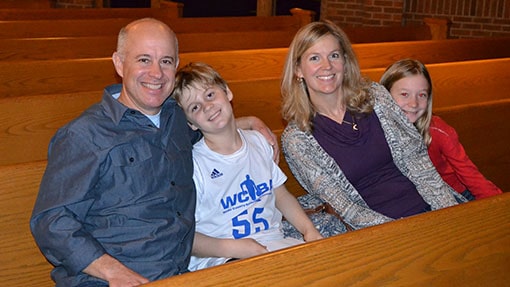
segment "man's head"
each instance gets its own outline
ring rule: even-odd
[[[130,108],[138,110],[143,113],[149,115],[153,115],[158,113],[164,101],[169,97],[173,90],[175,82],[175,74],[179,62],[178,55],[178,46],[177,39],[174,32],[165,24],[158,20],[150,18],[145,18],[134,21],[122,28],[119,34],[118,39],[117,51],[113,54],[113,60],[117,73],[122,77],[123,85],[119,101]]]

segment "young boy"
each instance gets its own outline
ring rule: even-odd
[[[288,192],[283,184],[287,178],[272,159],[273,155],[272,148],[258,132],[242,130],[236,127],[231,102],[233,95],[226,83],[213,68],[203,63],[191,63],[178,71],[173,96],[184,110],[190,126],[201,131],[204,137],[193,146],[194,178],[197,191],[197,199],[195,215],[196,227],[195,237],[189,270],[196,270],[221,264],[233,258],[245,258],[302,243],[303,241],[293,238],[284,238],[282,230],[282,215],[302,233],[305,241],[310,241],[322,238],[293,195]]]

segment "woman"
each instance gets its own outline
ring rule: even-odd
[[[282,79],[283,115],[288,124],[282,136],[282,146],[285,157],[294,175],[307,191],[330,203],[350,225],[357,229],[457,204],[454,191],[444,183],[427,156],[427,150],[420,135],[394,102],[385,88],[362,77],[354,52],[345,33],[331,21],[311,22],[298,31],[289,48]]]

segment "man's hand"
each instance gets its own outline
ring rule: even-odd
[[[108,282],[110,287],[131,287],[138,286],[142,284],[149,283],[149,280],[128,268],[116,259],[109,255],[105,254],[100,257],[87,266],[87,267],[82,271],[90,275],[104,280]]]
[[[256,117],[252,116],[246,117],[237,118],[236,121],[237,126],[242,129],[249,129],[259,131],[266,139],[273,149],[273,159],[278,165],[280,158],[280,152],[278,143],[278,139],[274,133],[271,130],[263,121]]]

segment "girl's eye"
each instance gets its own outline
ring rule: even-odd
[[[418,97],[424,98],[428,98],[428,94],[424,93],[422,93],[418,95],[420,96]]]
[[[333,59],[339,59],[341,57],[340,53],[336,52],[334,53],[332,53],[330,57]]]
[[[401,95],[403,97],[408,97],[409,94],[405,92],[402,92]]]
[[[312,61],[318,61],[319,57],[317,56],[311,56],[309,60]]]
[[[214,98],[214,92],[211,92],[207,93],[206,97],[209,99]]]

